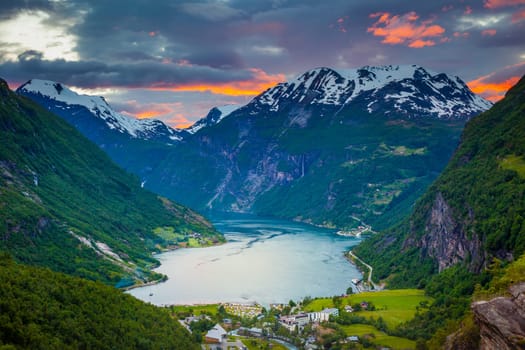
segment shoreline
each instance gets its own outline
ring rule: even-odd
[[[369,269],[368,277],[366,283],[368,283],[369,288],[372,287],[374,288],[369,290],[360,291],[358,292],[371,291],[379,291],[384,289],[383,286],[379,286],[375,284],[372,280],[373,268],[356,255],[350,250],[345,255],[349,261],[350,261],[356,266],[363,276],[364,278],[364,274],[356,263],[351,260],[352,258],[358,261],[362,264],[367,268]],[[363,283],[363,281],[362,281],[357,284],[355,284],[357,288],[359,283]]]
[[[279,303],[279,300],[262,296],[262,300],[257,298],[258,293],[252,294],[255,299],[249,298],[237,298],[235,293],[223,295],[229,298],[210,298],[204,294],[196,298],[192,297],[188,297],[180,298],[185,300],[181,300],[165,295],[164,287],[151,287],[172,280],[172,278],[160,278],[146,282],[141,279],[137,279],[134,284],[121,288],[125,292],[131,292],[130,294],[137,295],[139,299],[161,306],[170,306],[205,305],[221,303],[246,304],[253,304],[268,305],[272,303]],[[351,279],[357,278],[362,279],[364,274],[355,261],[348,259],[348,246],[344,246],[341,250],[332,252],[339,257],[337,260],[346,265],[341,265],[347,273],[340,276],[341,282],[337,285],[341,285],[339,290],[330,290],[325,288],[317,291],[321,293],[314,293],[316,298],[322,298],[328,295],[344,294],[348,287],[353,286]],[[158,254],[162,254],[184,248],[188,249],[191,247],[171,246],[166,249],[161,250]],[[220,246],[231,242],[227,241],[225,242],[219,242],[210,245],[190,248],[202,248]],[[151,271],[155,271],[170,275],[170,271],[165,269],[158,269],[160,265],[153,267]],[[280,303],[285,304],[290,300],[290,293],[281,293],[284,298]],[[341,232],[330,228],[330,233],[325,234],[330,236],[335,234],[341,236]],[[310,223],[290,221],[314,227],[318,227]],[[297,295],[293,298],[300,300],[306,296],[301,293],[303,295]],[[369,228],[363,225],[360,229]],[[139,290],[144,287],[148,289]],[[162,261],[163,266],[166,261]]]
[[[194,307],[216,305],[224,305],[228,304],[235,305],[243,305],[247,306],[252,305],[258,305],[267,306],[257,301],[252,301],[241,302],[237,301],[218,301],[206,303],[199,302],[193,303],[177,303],[158,305],[156,306],[163,307]],[[169,278],[162,278],[159,280],[151,281],[144,283],[140,284],[136,284],[124,288],[120,288],[123,292],[127,292],[131,290],[139,288],[152,286],[166,282]],[[361,260],[350,251],[343,253],[343,255],[346,258],[347,262],[354,266],[361,274],[364,277],[363,273],[357,264],[349,258],[347,254],[350,254],[359,260]],[[355,294],[366,292],[366,290],[361,290],[357,287],[357,291]],[[284,301],[281,303],[272,303],[268,304],[268,306],[272,304],[288,304]],[[329,296],[318,296],[314,298],[325,298]],[[375,290],[382,290],[382,288],[377,287],[379,288]],[[376,288],[375,283],[373,288]],[[224,242],[223,244],[228,242]],[[176,250],[181,248],[177,248]]]
[[[160,250],[158,253],[152,253],[153,258],[154,256],[161,254],[176,251],[182,249],[197,249],[213,247],[223,245],[229,242],[225,241],[224,242],[220,242],[209,245],[204,246],[192,247],[184,246],[184,247],[172,245]],[[163,283],[169,279],[167,275],[161,275],[164,276],[157,280],[154,280],[142,283],[135,283],[132,285],[120,288],[116,288],[125,292],[138,288],[151,286]],[[161,263],[159,261],[158,265],[148,269],[148,271],[153,272],[153,270],[160,267]]]

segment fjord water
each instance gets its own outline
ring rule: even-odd
[[[140,299],[159,305],[228,302],[256,302],[266,305],[273,303],[284,303],[290,300],[298,300],[307,297],[342,295],[351,284],[351,279],[361,276],[358,270],[344,258],[344,253],[360,241],[356,238],[338,236],[335,231],[294,222],[243,216],[236,216],[213,220],[216,228],[224,234],[229,242],[223,245],[205,248],[181,249],[157,255],[162,265],[155,271],[168,275],[169,279],[165,283],[133,289],[129,293]]]

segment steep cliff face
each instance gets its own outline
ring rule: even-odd
[[[417,242],[417,246],[429,256],[437,261],[439,272],[458,263],[463,262],[468,260],[471,266],[475,270],[479,270],[484,261],[484,254],[482,251],[482,242],[477,235],[467,235],[464,223],[454,217],[453,210],[444,198],[442,192],[437,192],[436,196],[428,216],[428,221],[425,227],[425,232],[422,238]],[[474,219],[472,210],[469,209],[467,219],[470,223]]]
[[[465,264],[471,272],[478,272],[494,258],[511,261],[525,253],[525,117],[525,77],[507,93],[506,97],[488,111],[469,121],[465,127],[460,144],[446,168],[416,204],[410,217],[398,227],[363,243],[355,252],[367,259],[377,272],[376,277],[395,279],[399,285],[419,285],[419,280],[430,278],[423,273],[421,266],[428,268],[425,272],[437,273],[457,264]],[[432,271],[428,266],[429,261],[433,264]],[[384,245],[386,239],[393,244]]]
[[[509,288],[510,297],[501,297],[495,298],[489,301],[482,301],[473,303],[472,308],[475,319],[479,326],[481,339],[480,344],[480,349],[485,350],[494,350],[492,349],[504,350],[525,349],[525,283],[520,283]]]

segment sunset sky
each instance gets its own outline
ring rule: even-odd
[[[374,0],[361,1],[345,0],[310,1],[278,0],[209,0],[205,1],[143,0],[0,0],[0,75],[14,88],[34,77],[61,82],[83,93],[103,95],[117,111],[142,118],[152,117],[163,120],[173,126],[187,126],[205,115],[212,106],[230,104],[243,104],[265,89],[316,67],[353,68],[368,65],[401,64],[417,64],[431,70],[459,76],[477,93],[496,102],[525,72],[525,0],[432,1]]]

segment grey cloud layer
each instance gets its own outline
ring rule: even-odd
[[[470,29],[480,38],[469,40],[454,39],[453,32],[460,29],[460,20],[469,6],[473,16],[489,16],[504,13],[509,17],[515,8],[491,10],[484,8],[482,1],[386,1],[373,0],[364,2],[344,0],[320,1],[256,1],[252,0],[208,1],[137,0],[133,1],[79,0],[73,1],[3,0],[0,4],[0,19],[13,16],[20,11],[41,10],[51,14],[50,23],[58,23],[78,17],[70,32],[78,38],[76,50],[81,58],[80,62],[44,61],[35,53],[23,55],[19,61],[0,63],[0,73],[9,79],[22,80],[34,77],[44,77],[72,84],[105,86],[116,85],[143,86],[161,81],[169,83],[208,82],[222,82],[248,79],[252,76],[247,68],[258,67],[269,73],[281,73],[292,75],[317,66],[352,67],[368,64],[386,63],[399,64],[415,63],[462,76],[470,79],[503,65],[509,65],[516,62],[516,57],[525,53],[525,45],[520,34],[524,28],[524,24],[495,23],[492,27]],[[445,35],[451,41],[421,50],[399,45],[387,45],[366,30],[376,20],[369,17],[374,12],[388,12],[394,15],[402,15],[414,10],[422,21],[428,20],[445,28]],[[493,37],[479,37],[482,29],[498,29],[498,34]],[[481,49],[485,58],[477,62],[473,60]],[[193,65],[177,65],[176,62],[187,62]],[[162,60],[175,63],[162,65]]]

